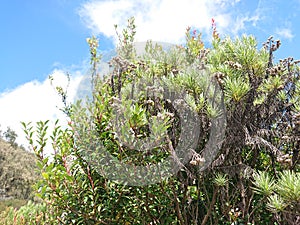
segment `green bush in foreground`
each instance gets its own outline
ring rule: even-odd
[[[270,38],[261,49],[257,49],[257,42],[253,36],[244,36],[234,39],[229,38],[221,39],[214,28],[212,48],[205,48],[200,36],[187,29],[186,46],[175,46],[167,50],[156,44],[148,42],[144,55],[137,55],[134,50],[134,41],[135,29],[134,20],[130,18],[128,27],[119,36],[118,56],[111,60],[112,71],[101,79],[97,69],[99,58],[97,51],[98,43],[95,38],[87,39],[91,50],[92,80],[93,94],[88,101],[80,101],[63,109],[70,118],[69,128],[62,129],[57,121],[50,139],[55,154],[52,160],[44,154],[48,122],[38,122],[35,128],[29,124],[22,123],[30,143],[39,161],[38,163],[43,179],[36,185],[38,196],[47,203],[47,224],[178,224],[182,225],[195,224],[269,224],[279,222],[277,211],[265,211],[266,206],[271,209],[284,198],[283,179],[293,179],[298,182],[300,176],[286,173],[273,182],[268,176],[277,176],[278,172],[285,170],[299,171],[299,130],[300,96],[299,65],[291,57],[274,64],[273,53],[279,48],[280,42]],[[173,159],[172,166],[180,169],[158,182],[146,184],[158,174],[137,174],[129,166],[125,178],[140,177],[134,184],[128,185],[123,182],[124,167],[113,166],[110,162],[121,162],[132,167],[159,165],[169,156]],[[262,194],[278,192],[278,197],[270,196],[267,202],[263,196],[255,194],[252,188],[255,171],[264,170],[268,174],[260,179],[263,189],[257,188]],[[184,119],[196,114],[200,122],[195,130],[183,129]],[[176,107],[172,104],[172,94],[178,92],[185,93]],[[150,147],[139,145],[139,140],[152,140]],[[61,88],[57,89],[65,101],[66,93]],[[181,133],[190,138],[182,144]],[[166,87],[169,95],[161,92],[161,87]],[[181,144],[184,150],[179,152],[174,150]],[[283,216],[280,221],[284,224],[290,222]],[[104,153],[97,147],[101,144],[106,149]],[[182,114],[181,105],[185,107],[187,114]],[[192,122],[185,125],[189,128],[195,126]],[[114,157],[107,159],[107,151]],[[137,151],[136,146],[147,150]],[[210,134],[215,140],[211,145]],[[219,129],[224,132],[212,133]],[[272,183],[276,183],[276,187],[272,188]],[[295,215],[295,219],[299,219],[299,215]]]

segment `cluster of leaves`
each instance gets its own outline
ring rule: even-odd
[[[34,203],[30,201],[27,204],[21,207],[17,210],[13,207],[7,207],[0,215],[0,223],[4,225],[26,225],[28,224],[33,225],[37,225],[48,224],[44,222],[47,221],[47,216],[46,205],[41,203]]]
[[[213,41],[211,49],[205,48],[200,35],[187,29],[185,46],[175,46],[165,51],[162,46],[148,42],[143,55],[138,55],[134,49],[134,41],[135,29],[134,20],[130,18],[128,28],[123,30],[117,56],[111,60],[111,72],[104,77],[100,77],[97,67],[98,57],[96,39],[89,39],[94,77],[92,82],[93,92],[92,98],[85,101],[80,101],[68,108],[70,122],[68,128],[62,129],[57,122],[50,140],[55,153],[52,159],[45,154],[47,122],[38,122],[36,129],[29,124],[23,124],[30,143],[39,161],[38,165],[44,178],[36,185],[38,194],[47,204],[49,215],[47,222],[53,224],[235,224],[269,224],[269,221],[278,222],[286,217],[278,217],[273,208],[275,200],[282,201],[280,197],[272,197],[267,201],[252,189],[255,171],[263,170],[277,177],[279,172],[285,169],[294,170],[295,174],[281,173],[278,182],[277,196],[284,197],[280,191],[286,178],[299,182],[299,104],[300,90],[298,62],[289,58],[273,65],[273,52],[277,50],[279,43],[270,38],[262,49],[258,49],[254,36],[244,36],[235,39],[219,37],[213,23]],[[168,157],[172,158],[171,163],[177,170],[172,174],[167,176],[153,172],[151,176],[132,168],[150,167],[154,164],[159,165]],[[191,118],[195,114],[200,124],[196,130],[193,123],[186,124],[185,118]],[[296,202],[293,207],[283,209],[294,212],[293,223],[299,219]],[[260,174],[259,178],[261,183],[268,182],[268,177]],[[158,175],[165,177],[159,183],[153,182]],[[174,101],[174,93],[185,93],[180,97],[176,96],[178,101]],[[213,133],[222,127],[225,132]],[[215,142],[210,142],[210,135],[214,135]],[[270,184],[269,195],[275,191]],[[182,133],[187,139],[182,141]],[[141,140],[147,140],[148,146]],[[36,131],[37,140],[33,139]],[[133,183],[132,178],[139,178]],[[132,182],[128,186],[126,180]],[[265,206],[271,210],[266,212]]]
[[[268,173],[262,172],[256,173],[254,177],[255,179],[254,181],[255,187],[253,188],[255,192],[265,197],[265,199],[261,202],[266,203],[267,208],[276,215],[276,219],[279,223],[296,224],[300,222],[299,216],[300,214],[300,172],[296,173],[292,171],[286,170],[279,173],[279,177],[276,181],[274,178],[270,177]]]

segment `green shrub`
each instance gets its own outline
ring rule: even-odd
[[[269,195],[269,200],[276,204],[271,205],[255,195],[252,189],[253,172],[257,169],[265,166],[268,173],[277,173],[287,167],[296,171],[299,167],[297,140],[298,131],[295,125],[299,108],[296,103],[300,93],[298,82],[299,76],[297,63],[287,59],[274,66],[272,55],[277,49],[276,41],[270,38],[262,49],[257,49],[257,42],[253,36],[244,36],[233,39],[229,38],[221,39],[214,28],[212,48],[205,48],[200,35],[193,34],[187,29],[187,42],[185,46],[175,46],[166,51],[160,46],[151,42],[147,43],[144,56],[137,55],[133,47],[135,31],[134,20],[130,18],[128,27],[119,37],[118,55],[110,61],[111,71],[103,77],[98,76],[98,68],[99,56],[97,52],[98,40],[94,37],[87,40],[91,50],[92,80],[92,96],[86,101],[81,100],[64,108],[70,122],[68,128],[62,128],[57,121],[50,139],[55,155],[51,158],[45,155],[46,137],[49,122],[38,122],[35,126],[23,123],[25,132],[38,160],[38,164],[43,178],[36,186],[37,195],[47,203],[47,223],[52,224],[177,224],[183,225],[194,224],[268,224],[277,217],[264,209],[280,206],[281,199],[272,195],[275,189],[285,188],[282,182],[272,186],[273,181],[268,174],[256,180],[256,191]],[[290,165],[283,164],[279,157],[291,152],[293,156]],[[66,93],[61,87],[56,88],[66,104]],[[290,190],[285,197],[295,197],[295,192]],[[295,180],[292,175],[286,179],[285,184]]]

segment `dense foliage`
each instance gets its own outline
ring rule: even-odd
[[[134,41],[135,29],[134,20],[130,18],[128,27],[119,34],[118,55],[110,61],[110,74],[100,75],[97,66],[101,57],[97,54],[98,42],[95,38],[88,39],[91,53],[92,79],[92,96],[87,100],[80,101],[65,108],[70,120],[68,129],[61,128],[57,122],[50,140],[55,153],[52,159],[45,155],[46,135],[48,126],[47,122],[39,122],[35,128],[29,124],[23,124],[30,143],[36,154],[43,179],[36,186],[38,195],[47,205],[46,224],[253,224],[299,224],[300,218],[299,211],[300,189],[299,175],[300,115],[300,86],[298,61],[288,58],[275,63],[272,56],[281,43],[269,38],[262,48],[258,48],[256,40],[253,36],[244,36],[234,39],[227,37],[221,40],[214,25],[212,47],[205,47],[200,34],[188,28],[186,32],[186,44],[165,49],[157,44],[148,41],[143,55],[135,53]],[[65,97],[64,92],[59,88],[61,96]]]
[[[5,131],[3,137],[0,130],[0,224],[12,224],[12,220],[7,219],[7,223],[2,220],[7,218],[6,212],[9,210],[13,212],[22,206],[27,204],[27,202],[34,199],[34,195],[32,186],[37,180],[41,178],[39,175],[38,169],[36,165],[36,160],[35,155],[18,146],[15,141],[16,133],[10,128]],[[20,224],[19,222],[14,224]]]
[[[13,207],[7,207],[0,215],[0,223],[4,225],[18,225],[37,224],[44,224],[47,220],[47,216],[46,205],[44,204],[38,203],[34,203],[30,201],[28,201],[26,205],[22,206],[17,210]]]
[[[0,201],[0,209],[2,201],[10,199],[14,199],[25,200],[29,199],[33,197],[32,192],[32,185],[40,178],[39,173],[37,169],[35,155],[19,147],[14,143],[8,142],[0,138]]]

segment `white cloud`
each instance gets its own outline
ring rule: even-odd
[[[294,36],[291,29],[287,28],[277,28],[276,30],[276,34],[280,36],[279,37],[286,39],[290,39],[289,40],[293,39]]]
[[[183,42],[185,29],[189,26],[196,28],[203,32],[211,32],[211,17],[216,19],[218,31],[231,30],[234,21],[232,18],[234,12],[229,12],[229,9],[239,2],[239,0],[232,1],[228,0],[220,0],[216,1],[206,0],[181,0],[177,1],[171,0],[147,0],[143,1],[135,0],[101,0],[91,0],[82,5],[79,11],[79,14],[85,23],[87,27],[91,29],[95,34],[101,33],[110,38],[115,37],[114,23],[121,27],[126,26],[127,20],[131,15],[135,17],[137,28],[137,41],[145,41],[151,39],[157,41],[162,41],[176,43]]]
[[[216,4],[223,8],[228,6],[229,5],[234,6],[235,4],[240,2],[240,0],[230,0],[232,1],[224,0],[216,0],[211,2],[214,4]]]
[[[252,16],[244,15],[235,19],[235,22],[231,23],[234,25],[232,27],[231,25],[231,30],[232,34],[237,34],[241,31],[245,31],[246,29],[246,25],[247,23],[251,23],[251,26],[256,27],[257,22],[260,20],[260,16],[257,14],[256,14]]]
[[[17,142],[27,148],[28,143],[25,137],[20,121],[26,122],[26,123],[31,121],[34,123],[38,121],[44,121],[50,119],[53,123],[57,118],[61,119],[61,122],[66,124],[67,120],[60,108],[62,107],[61,99],[60,98],[51,84],[49,78],[42,82],[34,81],[26,83],[10,91],[0,94],[0,105],[1,109],[0,114],[0,118],[1,130],[5,130],[9,126],[18,134]],[[68,80],[65,74],[62,70],[54,70],[52,75],[54,78],[54,84],[63,87],[67,87]],[[71,77],[68,94],[70,102],[73,99],[76,93],[76,89],[81,79],[81,77],[78,73]]]

